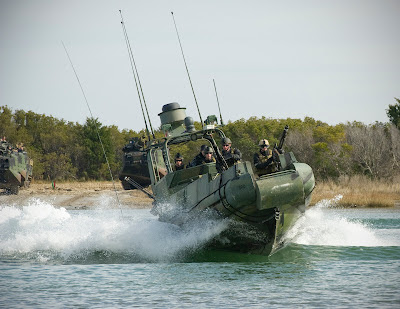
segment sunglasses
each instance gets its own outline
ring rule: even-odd
[[[223,146],[227,147],[231,145],[229,144],[224,144]]]

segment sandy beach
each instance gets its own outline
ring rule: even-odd
[[[112,182],[74,182],[56,183],[54,190],[51,183],[33,183],[27,188],[21,188],[18,195],[7,195],[0,192],[0,205],[8,205],[23,206],[30,205],[34,199],[39,199],[42,201],[47,202],[56,207],[63,207],[69,209],[84,209],[99,206],[118,208],[118,199],[122,208],[152,208],[152,200],[139,190],[123,190],[119,181],[115,183],[116,192]]]

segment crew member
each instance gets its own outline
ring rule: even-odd
[[[241,152],[236,148],[231,148],[232,143],[230,139],[226,137],[222,139],[222,155],[229,167],[230,167],[241,160],[242,156]]]
[[[213,151],[212,147],[206,146],[207,145],[202,145],[199,153],[188,166],[188,167],[192,167],[197,166],[202,164],[216,162],[213,156],[214,151]]]
[[[17,151],[19,152],[23,152],[24,150],[24,148],[23,143],[19,143],[15,146],[17,146]]]
[[[203,161],[205,157],[204,156],[204,150],[207,146],[203,144],[204,145],[201,145],[199,154],[195,155],[197,156],[187,165],[188,169],[189,167],[193,167],[197,165],[200,165],[202,161]]]
[[[260,151],[254,154],[254,164],[256,168],[256,173],[260,176],[271,173],[275,172],[278,170],[276,162],[274,162],[273,158],[273,154],[268,141],[267,139],[262,139],[259,143]]]
[[[210,163],[216,162],[215,158],[213,157],[214,151],[212,147],[206,146],[204,150],[204,162],[201,164]]]
[[[184,169],[183,158],[183,156],[179,153],[177,153],[175,157],[175,162],[174,171],[176,171]]]

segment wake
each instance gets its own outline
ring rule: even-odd
[[[98,209],[90,210],[68,211],[64,208],[56,208],[49,203],[33,198],[28,205],[20,207],[10,206],[0,206],[0,258],[13,256],[44,262],[55,260],[67,261],[72,260],[83,260],[99,253],[104,256],[123,256],[126,261],[167,262],[178,260],[189,254],[193,253],[226,228],[225,223],[218,221],[204,220],[186,230],[170,224],[160,222],[146,210],[129,209],[123,211],[123,219],[119,209],[109,209],[102,207]]]
[[[343,197],[339,195],[334,198],[329,200],[323,200],[313,207],[306,210],[305,215],[298,220],[286,237],[288,241],[299,244],[306,245],[335,246],[363,246],[367,247],[390,246],[400,246],[400,241],[397,234],[400,232],[398,229],[386,230],[384,229],[380,230],[375,227],[360,220],[355,220],[348,217],[343,209],[332,208]],[[371,217],[371,222],[375,219]]]

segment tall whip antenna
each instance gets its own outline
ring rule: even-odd
[[[139,76],[137,72],[136,65],[131,47],[123,19],[121,10],[119,10],[121,17],[121,23],[123,30],[126,44],[131,65],[132,72],[134,77],[136,87],[143,116],[145,124],[148,139],[150,142],[150,133],[148,127],[147,122],[144,111],[142,101],[142,97],[143,99],[149,121],[153,138],[155,138],[154,132],[152,127],[151,124],[150,119],[144,97],[142,88],[140,82]],[[141,90],[142,96],[140,93],[139,88]],[[138,84],[139,81],[139,86]]]
[[[114,189],[114,190],[120,211],[122,217],[122,212],[121,205],[119,199],[119,198],[115,184],[114,177],[113,177],[109,162],[107,157],[103,143],[99,133],[99,130],[93,115],[86,96],[81,83],[78,76],[71,59],[64,43],[62,41],[62,44],[66,53],[77,80],[85,100],[86,104],[88,108],[93,122],[95,126],[97,135],[101,145],[104,156],[105,157],[108,168],[112,181]]]
[[[181,51],[186,69],[188,77],[191,87],[194,98],[198,112],[200,119],[202,125],[203,125],[203,121],[201,116],[198,104],[194,90],[187,65],[184,54],[180,38],[175,20],[173,12],[171,12],[175,27]]]
[[[222,115],[221,113],[219,101],[216,87],[215,81],[213,78],[213,81],[215,92],[218,105],[219,112],[220,114],[220,120],[222,127],[224,124],[222,119]]]

